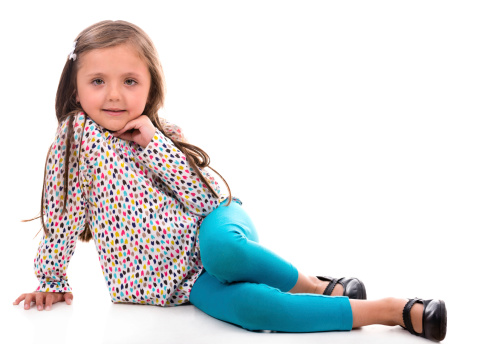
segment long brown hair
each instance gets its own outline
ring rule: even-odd
[[[164,103],[166,88],[163,71],[156,48],[147,34],[137,26],[125,21],[117,21],[105,20],[92,25],[85,29],[77,36],[75,49],[73,53],[77,55],[75,60],[67,59],[61,75],[56,95],[55,109],[59,126],[69,118],[66,146],[64,177],[64,203],[62,214],[66,211],[68,181],[69,159],[74,142],[74,117],[83,110],[76,100],[77,84],[76,76],[81,55],[92,50],[106,48],[128,43],[135,47],[138,52],[148,65],[151,78],[151,84],[146,105],[143,114],[150,118],[151,122],[181,150],[196,173],[215,196],[220,197],[198,169],[208,167],[221,177],[228,189],[229,195],[229,200],[226,206],[231,203],[232,198],[229,186],[222,176],[210,166],[210,159],[208,154],[197,146],[184,142],[176,140],[169,135],[160,123],[158,112]],[[52,145],[47,154],[44,173],[40,216],[45,235],[49,235],[44,220],[44,203],[46,168]],[[88,222],[86,222],[85,229],[79,236],[80,240],[86,242],[93,238]],[[35,220],[37,217],[22,222]]]

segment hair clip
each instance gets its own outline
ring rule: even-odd
[[[74,51],[76,47],[77,41],[73,42],[73,44],[72,49],[69,55],[69,59],[73,60],[74,61],[75,61],[77,56],[74,52]]]

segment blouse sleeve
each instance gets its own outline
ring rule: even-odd
[[[163,118],[159,116],[159,121],[167,135],[173,139],[177,141],[186,142],[184,143],[189,143],[181,127],[173,123],[167,121]],[[201,172],[205,179],[210,183],[211,187],[215,190],[217,194],[221,193],[220,187],[215,178],[209,174],[206,170],[200,169]],[[220,197],[221,200],[228,197],[224,195]]]
[[[168,137],[163,134],[160,130],[156,129],[155,134],[148,146],[144,149],[137,144],[136,147],[138,159],[148,167],[152,171],[157,174],[164,183],[174,194],[179,201],[191,212],[202,216],[206,216],[219,205],[220,199],[213,195],[207,186],[202,181],[190,165],[185,156],[173,143]],[[219,186],[215,192],[220,193]],[[205,175],[201,168],[198,169]]]
[[[74,252],[78,236],[84,229],[87,218],[85,202],[83,198],[81,183],[86,183],[85,168],[79,167],[78,155],[79,147],[83,133],[82,126],[75,117],[74,124],[74,141],[69,162],[66,212],[62,213],[64,202],[64,179],[66,144],[65,144],[68,127],[69,119],[59,125],[54,143],[52,145],[47,161],[44,194],[44,219],[48,234],[43,233],[34,262],[34,270],[39,281],[39,285],[36,291],[49,292],[71,292],[67,277],[67,270],[69,262]]]

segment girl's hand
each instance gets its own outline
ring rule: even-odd
[[[43,305],[45,305],[45,310],[50,310],[53,303],[61,302],[65,301],[69,306],[72,302],[73,294],[69,292],[67,293],[62,293],[40,292],[34,292],[30,293],[23,294],[16,299],[12,304],[17,305],[24,299],[24,310],[29,310],[31,302],[35,302],[39,311],[43,310]]]
[[[141,147],[146,148],[151,141],[155,133],[156,129],[150,119],[146,115],[142,115],[135,119],[130,121],[120,130],[113,133],[113,135],[122,139],[135,142],[141,146]]]

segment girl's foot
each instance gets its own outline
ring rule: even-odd
[[[303,274],[299,272],[298,276],[298,280],[294,287],[288,293],[304,293],[323,294],[330,282],[328,281],[323,281],[319,279],[315,276],[311,276]],[[333,296],[343,296],[344,290],[343,286],[337,283],[331,294]]]
[[[445,338],[447,326],[447,313],[444,301],[440,300],[425,300],[416,298],[414,299],[410,299],[406,302],[402,312],[402,326],[411,333],[431,340],[440,341]]]
[[[341,295],[346,296],[350,299],[354,299],[363,300],[367,299],[366,289],[362,281],[354,277],[350,278],[343,277],[341,278],[335,278],[327,276],[316,276],[320,281],[324,281],[328,284],[325,288],[323,293],[324,295],[341,296]],[[322,289],[322,283],[318,289],[320,292]],[[336,291],[335,293],[336,286],[342,286]]]
[[[361,299],[363,300],[367,299],[365,285],[357,278],[336,278],[325,276],[310,276],[299,273],[297,282],[293,288],[288,292],[293,293],[310,293],[322,295],[341,296],[346,296],[350,299]]]
[[[383,300],[385,300],[389,305],[388,307],[389,311],[387,312],[383,310],[381,311],[386,314],[391,314],[386,318],[391,319],[379,323],[390,326],[394,326],[399,325],[406,328],[406,324],[404,322],[405,319],[403,315],[403,311],[409,299],[389,298]],[[423,304],[415,303],[412,307],[410,311],[410,319],[412,323],[414,331],[419,334],[421,334],[423,329],[422,328]]]
[[[368,301],[364,300],[349,299],[353,316],[353,328],[357,328],[368,325],[379,324],[390,326],[400,325],[411,333],[431,340],[440,341],[445,338],[447,327],[447,313],[444,301],[438,300],[405,299],[389,297],[384,299]]]
[[[423,308],[424,310],[423,304],[417,303],[415,303],[412,307],[410,312],[411,320],[413,328],[416,333],[421,334],[423,329],[422,326]],[[403,320],[402,321],[402,327],[406,327]],[[408,299],[405,303],[407,304]]]
[[[314,292],[315,294],[319,294],[322,295],[329,284],[331,282],[327,281],[323,281],[314,276],[310,276],[314,281],[316,284],[316,288]],[[343,296],[344,289],[342,285],[338,283],[337,283],[333,289],[331,295],[332,296]]]

